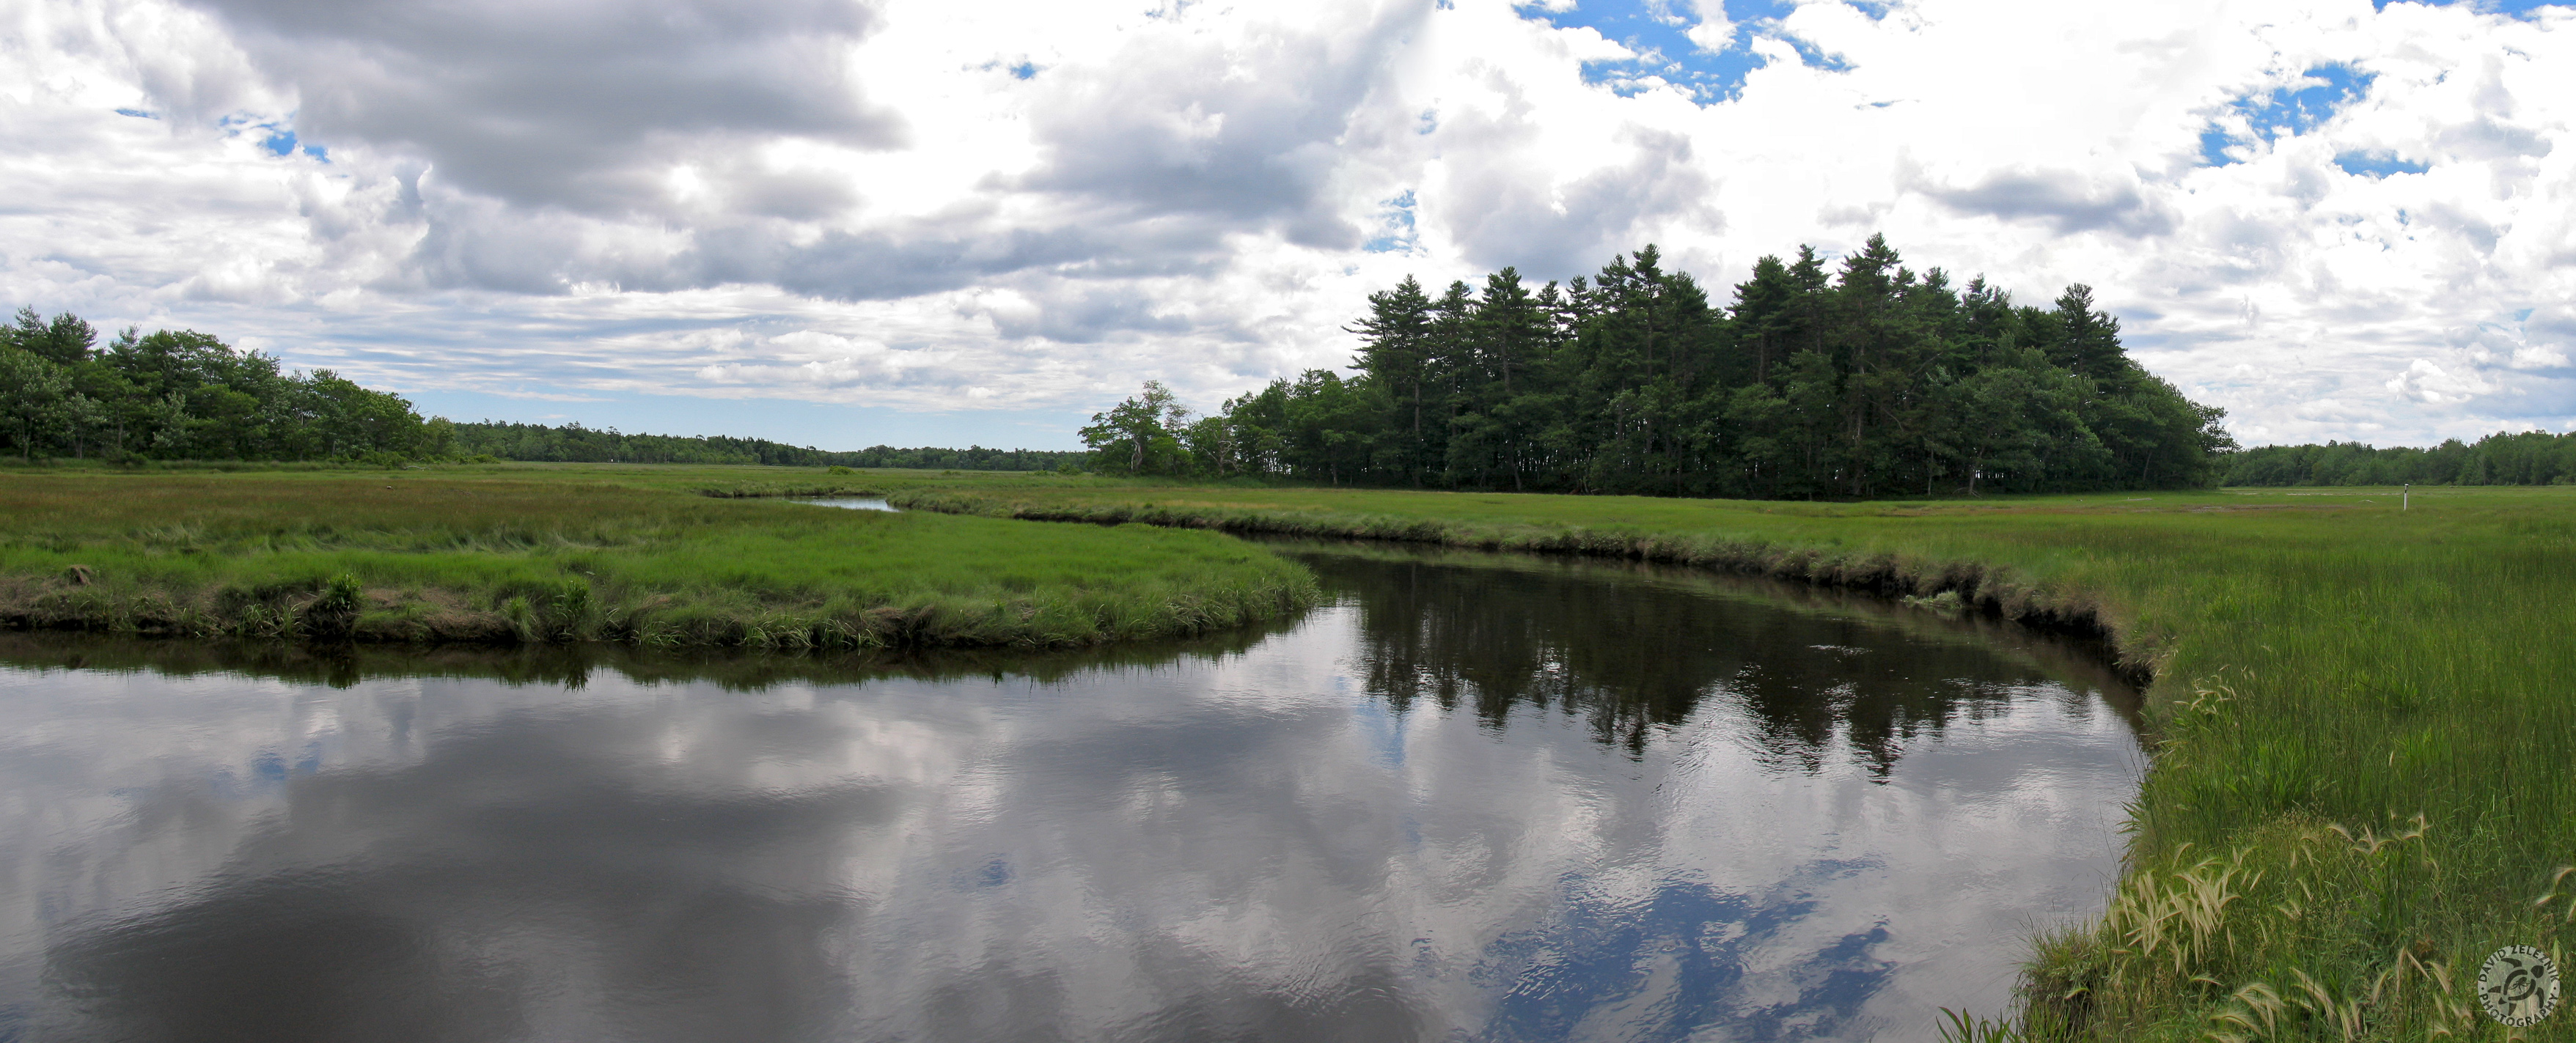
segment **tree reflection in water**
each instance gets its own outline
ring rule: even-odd
[[[2121,690],[2104,669],[2083,663],[2085,650],[2024,636],[2024,646],[2048,662],[2024,665],[2021,676],[1997,676],[1994,626],[1942,620],[1923,611],[1804,591],[1815,611],[1783,612],[1781,590],[1750,591],[1746,582],[1670,569],[1591,562],[1461,560],[1460,555],[1336,552],[1302,554],[1328,587],[1359,607],[1364,647],[1358,669],[1368,692],[1400,712],[1424,701],[1452,711],[1463,706],[1498,727],[1517,706],[1548,709],[1584,719],[1597,739],[1643,757],[1651,732],[1687,722],[1706,699],[1729,699],[1754,719],[1763,753],[1783,770],[1816,771],[1842,747],[1883,781],[1913,740],[1962,719],[1977,720],[2028,689],[2075,674],[2094,674],[2089,694]],[[1891,626],[1889,618],[1909,615],[1914,626]]]

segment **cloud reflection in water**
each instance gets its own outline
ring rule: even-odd
[[[193,652],[11,639],[0,780],[19,800],[0,809],[0,1002],[29,1035],[45,1038],[476,1039],[1812,1039],[1912,1033],[1938,1004],[2001,1007],[2026,929],[2095,909],[2116,863],[2116,816],[2134,788],[2135,740],[2076,658],[1927,616],[1831,602],[1786,603],[1721,582],[1616,567],[1376,555],[1313,559],[1342,602],[1290,627],[1139,657],[842,666],[573,659],[364,659],[334,668],[174,661]],[[39,669],[68,653],[90,656],[86,670]]]

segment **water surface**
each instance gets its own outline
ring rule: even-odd
[[[866,510],[893,513],[899,513],[899,509],[892,506],[889,501],[881,497],[863,497],[861,498],[834,498],[803,500],[797,501],[823,506],[847,509]]]
[[[2075,649],[1929,613],[1628,566],[1305,548],[1337,602],[1295,622],[1181,646],[1048,656],[967,655],[896,661],[248,648],[0,636],[0,1038],[87,1040],[1927,1039],[1935,1005],[2000,1010],[2029,930],[2099,909],[2139,761],[2120,686]]]

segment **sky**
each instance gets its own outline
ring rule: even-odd
[[[1649,242],[1724,298],[1758,258],[1812,244],[1830,257],[1883,232],[1912,266],[1986,278],[2041,306],[2072,282],[2092,285],[2140,363],[2228,414],[2246,445],[2350,439],[2384,445],[2576,426],[2576,7],[2493,2],[2068,4],[1995,0],[1421,0],[944,2],[871,0],[0,0],[0,304],[79,313],[101,328],[189,328],[410,397],[424,414],[768,438],[841,450],[875,444],[1078,448],[1077,426],[1154,378],[1200,409],[1306,369],[1347,365],[1366,295],[1412,274],[1435,286],[1512,264],[1533,281],[1581,276]]]

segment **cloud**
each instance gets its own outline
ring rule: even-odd
[[[744,385],[793,384],[825,389],[880,386],[916,382],[924,375],[948,375],[934,368],[943,360],[936,352],[895,350],[882,343],[861,338],[801,330],[768,339],[764,356],[776,362],[714,362],[697,370],[697,377],[711,384]]]
[[[2493,390],[2492,386],[2472,373],[2453,372],[2432,361],[2418,358],[2412,361],[2408,368],[2385,383],[2388,389],[2404,396],[2432,404],[2464,400]]]
[[[551,2],[359,0],[197,0],[196,6],[225,24],[259,73],[294,90],[296,130],[309,141],[354,141],[427,160],[446,183],[513,203],[600,213],[660,212],[672,204],[665,173],[676,162],[722,158],[780,136],[872,149],[895,147],[906,139],[901,114],[867,103],[848,53],[880,20],[873,6],[843,0],[559,0]]]
[[[354,2],[305,0],[69,0],[15,9],[0,40],[0,128],[22,147],[0,158],[0,298],[123,324],[195,326],[397,389],[866,400],[896,409],[1091,410],[1153,376],[1201,405],[1352,354],[1345,325],[1369,293],[1411,273],[1435,285],[1513,264],[1533,281],[1574,276],[1650,241],[1723,295],[1757,257],[1810,243],[1833,254],[1884,231],[1913,264],[1980,274],[2036,303],[2071,281],[2094,285],[2157,370],[2261,438],[2441,438],[2507,418],[2558,427],[2576,418],[2565,302],[2576,294],[2576,149],[2563,147],[2576,112],[2558,69],[2576,64],[2576,26],[2453,6],[2209,3],[2108,9],[1938,0],[1780,5],[1759,17],[1709,1],[1516,5],[1500,0],[948,5],[916,0]]]
[[[1532,271],[1576,275],[1618,253],[1651,241],[1661,225],[1675,216],[1690,215],[1705,231],[1722,231],[1725,218],[1710,203],[1716,184],[1713,176],[1697,159],[1692,141],[1686,136],[1641,128],[1622,128],[1594,154],[1610,161],[1556,184],[1516,175],[1507,166],[1463,164],[1441,168],[1445,204],[1434,212],[1446,218],[1448,238],[1470,264],[1493,269],[1512,264]],[[1497,125],[1487,128],[1497,138],[1515,136],[1525,128]],[[1474,130],[1462,124],[1457,133],[1464,137]]]
[[[2139,238],[2170,233],[2176,222],[2171,214],[2146,197],[2134,181],[2099,183],[2066,170],[2004,170],[1990,172],[1978,183],[1961,189],[1926,183],[1920,189],[1961,214],[1993,216],[2009,220],[2038,219],[2062,234],[2108,229]]]
[[[1091,344],[1120,333],[1136,332],[1186,335],[1198,325],[1144,296],[1108,288],[1062,286],[1033,294],[1025,292],[994,294],[965,307],[967,312],[987,317],[1000,335],[1015,338],[1040,338],[1065,344]]]
[[[1330,190],[1354,137],[1368,137],[1373,129],[1357,126],[1363,104],[1386,83],[1396,50],[1432,13],[1424,4],[1390,4],[1348,31],[1326,33],[1270,25],[1240,36],[1155,27],[1136,33],[1103,62],[1068,65],[1048,72],[1049,86],[1035,98],[1028,112],[1041,163],[1012,183],[1018,188],[1081,197],[1110,221],[1192,215],[1218,219],[1235,228],[1273,227],[1291,244],[1338,250],[1357,248],[1363,233]]]
[[[1686,37],[1705,52],[1723,52],[1734,45],[1736,27],[1727,14],[1722,0],[1692,0],[1691,7],[1696,17],[1695,23],[1686,32]]]
[[[2560,348],[2547,343],[2535,343],[2529,337],[2530,324],[2525,321],[2496,321],[2456,330],[2450,334],[2449,340],[2457,356],[2475,366],[2524,370],[2563,368],[2568,365],[2568,356]]]

